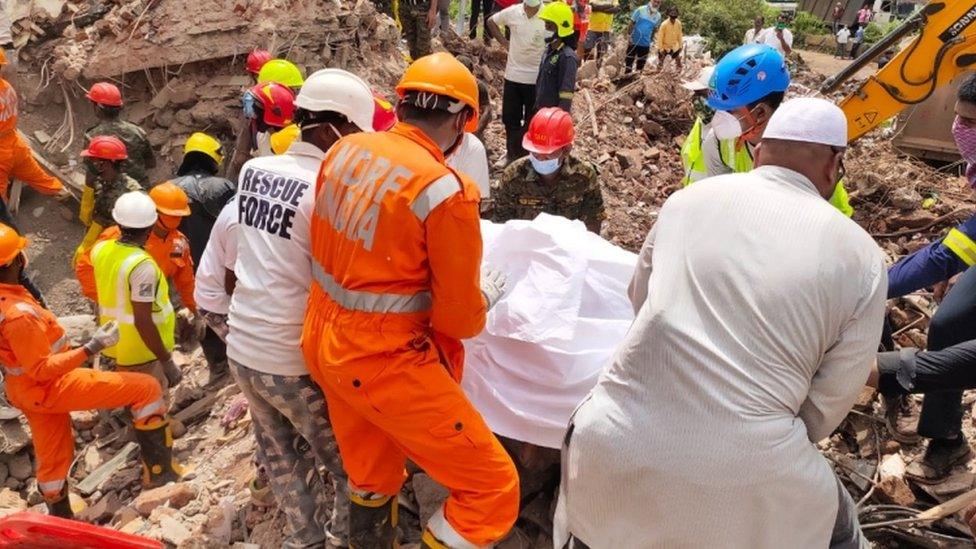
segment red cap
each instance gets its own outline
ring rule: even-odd
[[[99,82],[92,85],[85,96],[93,102],[100,105],[114,107],[121,107],[123,104],[121,93],[116,85],[106,82]]]
[[[527,131],[523,139],[522,147],[528,151],[540,154],[550,154],[572,144],[575,137],[575,131],[570,114],[557,107],[547,107],[539,110],[530,121]]]
[[[81,152],[81,156],[91,158],[118,161],[127,159],[127,151],[125,145],[118,137],[101,135],[92,138],[87,150]]]
[[[265,63],[273,58],[272,54],[266,50],[256,48],[251,51],[247,57],[246,64],[246,70],[251,73],[258,74]]]

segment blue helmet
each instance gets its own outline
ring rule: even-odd
[[[789,85],[790,78],[784,57],[774,48],[761,44],[748,44],[736,48],[721,58],[715,68],[709,84],[710,92],[707,101],[708,105],[717,110],[731,111],[754,103],[774,92],[785,92]]]

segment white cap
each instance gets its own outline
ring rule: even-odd
[[[763,133],[763,139],[776,139],[820,144],[837,147],[847,147],[847,120],[843,111],[832,102],[819,98],[806,97],[792,99],[783,103],[772,115]]]
[[[686,81],[681,84],[683,88],[693,92],[698,91],[703,91],[709,89],[710,80],[715,69],[714,65],[710,65],[702,68],[695,80]]]
[[[112,210],[112,217],[121,227],[137,229],[147,228],[155,224],[158,218],[156,205],[149,195],[141,191],[132,191],[119,196]]]
[[[364,132],[373,132],[372,124],[375,106],[374,98],[370,87],[359,77],[347,71],[328,67],[315,72],[306,79],[295,100],[295,106],[312,112],[335,112],[343,115]]]
[[[542,1],[540,0],[523,0],[523,4],[526,6],[531,7],[537,7],[541,5]]]

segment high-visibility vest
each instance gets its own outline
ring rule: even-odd
[[[736,173],[744,173],[753,170],[753,158],[749,147],[745,145],[736,149],[738,138],[719,140],[719,151],[722,162]],[[829,202],[846,216],[851,217],[853,213],[853,209],[849,202],[849,198],[844,185],[844,180],[840,180],[836,186]]]
[[[962,261],[969,267],[976,265],[976,243],[969,236],[956,228],[952,228],[942,242],[942,244],[956,255]]]
[[[687,186],[707,176],[707,169],[702,148],[702,129],[704,125],[702,118],[698,117],[690,132],[683,143],[681,150],[681,156],[685,172],[685,177],[682,182],[683,186]]]
[[[114,319],[119,325],[120,338],[118,344],[103,351],[105,355],[115,359],[122,366],[143,364],[157,359],[144,343],[135,326],[129,286],[129,278],[133,270],[144,261],[150,261],[157,272],[159,281],[153,306],[152,318],[159,331],[163,343],[168,351],[174,348],[176,316],[169,298],[169,288],[165,277],[150,255],[142,248],[120,243],[116,240],[107,240],[99,243],[92,249],[91,256],[94,269],[100,310],[100,325]]]

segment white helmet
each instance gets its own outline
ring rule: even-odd
[[[350,72],[339,69],[329,68],[317,71],[307,78],[302,86],[294,103],[296,107],[312,112],[323,112],[330,111],[342,114],[364,132],[373,132],[373,119],[375,104],[371,89],[365,81]]]
[[[147,193],[139,191],[132,191],[124,194],[117,199],[112,211],[112,217],[121,227],[137,229],[147,228],[155,224],[158,218],[156,205]]]

